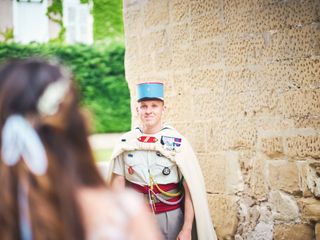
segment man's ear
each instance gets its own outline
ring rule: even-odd
[[[164,105],[162,111],[164,114],[167,110],[167,109],[166,105]]]

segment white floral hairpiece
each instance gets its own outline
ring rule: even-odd
[[[67,74],[63,74],[63,77],[54,82],[50,83],[46,88],[42,95],[40,97],[38,101],[37,108],[41,115],[53,115],[57,113],[60,104],[63,100],[70,87],[70,79],[66,76],[70,76]]]
[[[21,115],[12,115],[6,119],[4,126],[2,130],[2,145],[1,149],[2,159],[5,164],[9,166],[12,166],[18,163],[22,156],[22,158],[25,162],[31,172],[37,175],[41,175],[45,174],[47,169],[48,163],[47,156],[44,147],[38,134],[28,121]]]

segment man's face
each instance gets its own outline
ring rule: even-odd
[[[163,101],[159,100],[148,100],[144,101],[138,102],[137,111],[139,117],[143,124],[148,128],[161,127],[161,121],[162,115],[165,109]]]

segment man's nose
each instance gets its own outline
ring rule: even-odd
[[[151,108],[147,107],[146,109],[146,113],[151,113]]]

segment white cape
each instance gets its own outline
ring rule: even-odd
[[[161,132],[161,136],[172,137],[181,139],[181,146],[176,148],[176,150],[166,150],[159,140],[155,143],[148,143],[140,142],[136,139],[144,134],[137,128],[123,135],[113,151],[107,177],[108,184],[110,183],[114,166],[114,159],[124,152],[128,151],[141,150],[158,151],[166,157],[177,164],[187,183],[190,191],[195,213],[197,236],[199,240],[216,240],[217,238],[212,222],[209,209],[208,204],[204,180],[197,158],[189,142],[178,132],[173,128],[169,126],[165,126]]]

